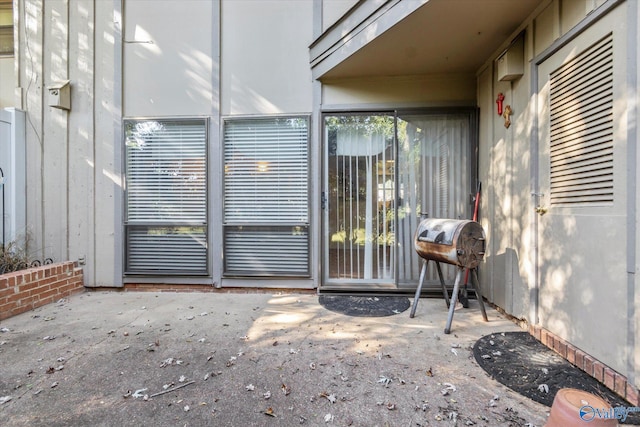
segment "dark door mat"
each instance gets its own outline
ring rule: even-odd
[[[385,296],[363,296],[341,295],[319,295],[319,302],[322,306],[329,310],[350,316],[361,317],[384,317],[402,313],[409,308],[410,304],[409,299],[405,297]]]
[[[473,353],[478,364],[494,379],[513,390],[535,401],[550,407],[557,392],[562,388],[573,388],[582,390],[598,396],[610,403],[612,407],[631,407],[632,405],[614,393],[601,383],[573,365],[537,340],[527,332],[506,332],[488,335],[481,338],[474,344]],[[624,424],[640,425],[640,414],[630,412]],[[548,393],[544,387],[545,383],[548,388]]]

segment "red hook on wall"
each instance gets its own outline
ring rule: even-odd
[[[497,113],[500,117],[503,113],[503,102],[505,98],[506,97],[502,94],[504,93],[499,93],[496,100],[497,108]]]

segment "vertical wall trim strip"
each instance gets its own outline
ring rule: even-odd
[[[123,152],[124,150],[122,142],[123,134],[122,122],[123,102],[123,48],[124,16],[124,0],[113,0],[114,62],[114,74],[113,78],[114,86],[113,112],[114,126],[114,151],[114,162],[115,174],[121,178],[121,182],[124,183],[123,166]],[[119,188],[114,195],[114,228],[115,232],[114,239],[114,283],[121,287],[123,282],[124,247],[124,223],[123,219],[124,193],[123,188]]]
[[[65,112],[64,116],[65,120],[65,125],[66,155],[66,164],[65,177],[66,181],[65,220],[65,227],[66,231],[64,236],[65,240],[65,261],[70,259],[70,203],[70,183],[70,136],[71,136],[69,127],[70,121],[70,112]],[[68,81],[70,78],[70,63],[71,59],[70,42],[70,30],[71,26],[70,17],[70,5],[69,0],[65,0],[64,4],[66,19],[66,28],[65,41],[64,39],[66,53],[65,70],[65,77]]]
[[[627,4],[627,79],[626,83],[627,103],[627,231],[627,319],[627,342],[626,351],[628,379],[630,383],[636,385],[637,366],[636,357],[637,316],[636,309],[636,283],[637,279],[636,270],[638,236],[637,232],[638,210],[638,195],[637,172],[639,159],[638,154],[638,131],[637,127],[638,121],[638,36],[637,21],[639,16],[638,11],[638,3],[630,0]]]
[[[212,101],[210,127],[208,138],[208,159],[207,163],[208,183],[208,224],[209,242],[208,253],[212,285],[219,288],[221,284],[222,269],[220,261],[222,257],[220,246],[212,242],[222,242],[222,210],[219,203],[211,202],[222,200],[223,170],[223,164],[221,160],[221,116],[220,112],[221,100],[221,39],[222,35],[221,24],[221,0],[215,0],[212,5],[212,58],[213,68],[211,72],[212,84]]]
[[[315,79],[312,83],[312,113],[309,125],[310,132],[309,137],[310,144],[309,151],[310,160],[309,165],[310,187],[310,214],[309,218],[310,226],[310,243],[309,248],[310,272],[315,288],[319,287],[321,283],[323,270],[321,253],[323,249],[322,224],[324,217],[324,211],[319,201],[323,190],[323,180],[326,175],[322,145],[322,83]],[[313,7],[313,39],[315,40],[322,34],[323,24],[323,0],[314,0]]]
[[[92,274],[89,280],[91,284],[97,285],[97,270],[96,266],[97,262],[96,258],[97,252],[96,226],[97,218],[97,174],[95,166],[92,171],[92,207],[91,218],[94,229],[93,231],[91,253],[93,266],[92,267]],[[92,120],[92,149],[94,165],[96,158],[96,142],[97,138],[96,123],[96,96],[97,92],[96,85],[96,72],[93,70],[91,84],[92,112],[91,120]],[[97,32],[96,27],[97,14],[96,9],[96,0],[93,0],[91,4],[92,8],[92,14],[93,24],[91,33],[92,53],[91,60],[92,67],[95,71],[96,59],[96,36]]]

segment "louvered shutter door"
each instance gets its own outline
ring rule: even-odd
[[[606,203],[613,202],[613,68],[612,37],[609,35],[551,74],[550,95],[550,157],[551,205]]]
[[[126,214],[127,252],[126,269],[128,273],[164,274],[180,274],[184,275],[207,274],[207,239],[206,120],[127,121],[125,125],[126,139],[126,197],[127,207]]]
[[[245,276],[309,276],[308,153],[308,124],[305,118],[270,118],[266,119],[237,119],[225,121],[224,130],[224,158],[225,162],[224,205],[225,240],[224,245],[225,274]]]

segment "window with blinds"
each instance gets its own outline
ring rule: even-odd
[[[125,218],[126,240],[126,273],[134,274],[208,275],[207,234],[207,122],[203,119],[182,120],[126,120],[125,125],[126,177],[126,214]]]
[[[550,193],[552,205],[606,203],[613,202],[613,40],[610,34],[552,73],[550,77],[550,174],[551,186]]]
[[[224,124],[224,271],[226,276],[286,276],[309,277],[309,230],[308,119],[301,117],[277,118],[228,119]]]

